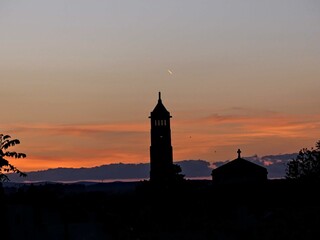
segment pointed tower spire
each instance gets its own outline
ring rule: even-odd
[[[171,118],[170,114],[165,107],[162,102],[161,96],[161,92],[159,92],[158,95],[158,102],[157,104],[151,113],[150,117],[154,116],[153,117],[157,116],[158,120],[163,119],[167,117]]]

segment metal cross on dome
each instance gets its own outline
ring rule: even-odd
[[[238,158],[241,158],[241,150],[239,148],[237,152],[238,154]]]

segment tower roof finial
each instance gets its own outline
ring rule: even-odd
[[[161,93],[160,90],[158,94],[159,98],[158,100],[161,100]]]
[[[241,158],[241,150],[239,148],[237,152],[238,154],[238,158]]]

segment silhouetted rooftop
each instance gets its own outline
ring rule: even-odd
[[[267,170],[266,168],[251,162],[242,158],[241,158],[240,154],[241,152],[239,148],[238,153],[238,158],[223,165],[217,168],[212,170],[212,175],[215,174],[225,171],[240,171],[244,173],[245,172],[250,172],[254,171],[256,172],[258,171],[266,174]]]
[[[228,169],[241,169],[241,170],[245,169],[249,171],[253,170],[254,171],[266,171],[266,168],[263,167],[249,161],[242,158],[238,158],[225,164],[215,169],[213,169],[212,173],[216,173],[222,171],[224,171]]]

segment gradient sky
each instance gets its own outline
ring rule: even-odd
[[[28,154],[28,159],[11,161],[23,171],[60,167],[88,167],[111,163],[136,163],[149,161],[149,115],[157,101],[158,91],[162,92],[163,102],[172,115],[172,139],[175,160],[202,159],[212,162],[236,158],[236,149],[241,148],[244,156],[286,153],[295,152],[304,147],[311,147],[320,137],[320,2],[316,0],[192,0],[163,0],[159,1],[141,0],[51,0],[1,0],[0,5],[0,55],[1,111],[0,132],[21,140],[21,145],[13,149]]]

